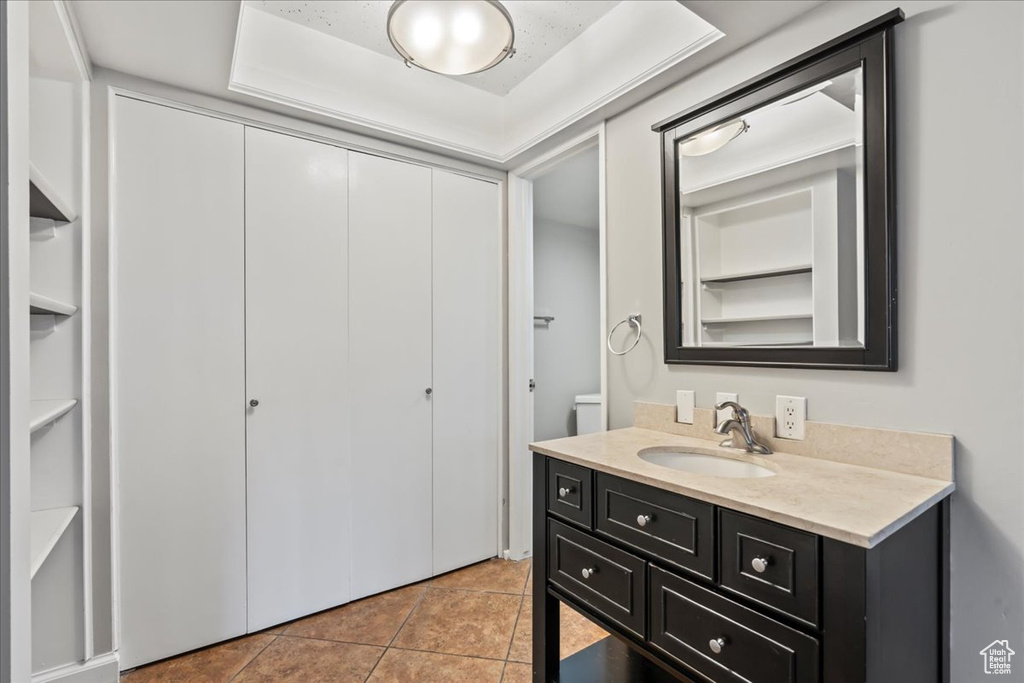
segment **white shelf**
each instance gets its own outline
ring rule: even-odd
[[[813,319],[813,313],[798,313],[796,314],[768,315],[762,316],[738,317],[705,318],[701,320],[703,324],[723,324],[738,323],[761,322],[788,320],[794,320]]]
[[[70,316],[75,314],[78,310],[76,306],[63,302],[35,293],[30,293],[30,313],[37,315],[55,315]]]
[[[702,283],[723,283],[799,274],[807,273],[811,273],[813,269],[812,265],[808,263],[792,266],[776,267],[764,269],[709,276],[702,277]]]
[[[70,203],[64,198],[60,196],[51,184],[34,165],[30,163],[29,177],[30,183],[30,216],[34,218],[42,218],[64,223],[69,223],[75,220],[77,216]]]
[[[813,347],[813,340],[807,340],[805,341],[779,342],[730,342],[708,341],[703,341],[701,345],[705,347],[761,347],[765,348],[784,347]]]
[[[31,564],[31,576],[34,577],[62,535],[78,512],[79,507],[65,507],[31,512],[31,538],[30,542]]]
[[[79,402],[75,399],[59,399],[55,400],[34,400],[30,402],[30,433],[34,432],[43,427],[53,422],[73,409]]]

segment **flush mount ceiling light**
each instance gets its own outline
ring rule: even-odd
[[[744,119],[738,119],[720,125],[697,134],[679,143],[678,152],[683,155],[692,157],[705,155],[721,149],[729,142],[748,130],[749,126]]]
[[[477,73],[491,68],[514,54],[514,29],[512,19],[502,4],[496,0],[396,0],[389,10],[387,21],[387,31],[390,42],[406,63],[433,72],[448,75],[463,75]]]

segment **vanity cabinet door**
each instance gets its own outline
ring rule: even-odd
[[[721,540],[720,582],[723,587],[791,615],[813,626],[819,625],[818,536],[727,510],[721,510],[719,531]]]
[[[590,607],[597,612],[643,639],[645,630],[646,563],[641,559],[607,544],[555,520],[549,519],[548,575],[552,583]]]
[[[680,496],[676,494],[597,472],[596,496],[597,500],[596,528],[599,532],[647,552],[662,560],[705,577],[714,578],[714,506]]]
[[[650,570],[650,641],[655,648],[717,683],[815,683],[819,680],[819,645],[816,639],[792,629],[716,594],[709,590],[651,565]]]

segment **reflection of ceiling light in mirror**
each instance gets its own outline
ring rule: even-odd
[[[496,0],[396,0],[389,10],[387,22],[388,37],[395,49],[408,65],[414,65],[429,71],[449,75],[462,75],[480,72],[492,67],[514,54],[514,27],[510,16],[502,4]]]
[[[748,130],[749,126],[744,119],[738,119],[697,134],[679,143],[678,150],[680,154],[691,157],[709,154],[723,147],[729,142]]]
[[[826,80],[811,87],[781,100],[779,102],[779,106],[785,106],[805,99],[825,89],[834,83],[830,80]]]

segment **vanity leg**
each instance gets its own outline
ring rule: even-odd
[[[558,681],[560,641],[559,602],[547,593],[547,558],[546,481],[546,456],[533,453],[533,581],[532,585],[533,615],[533,641],[532,645],[533,683],[550,683]]]

